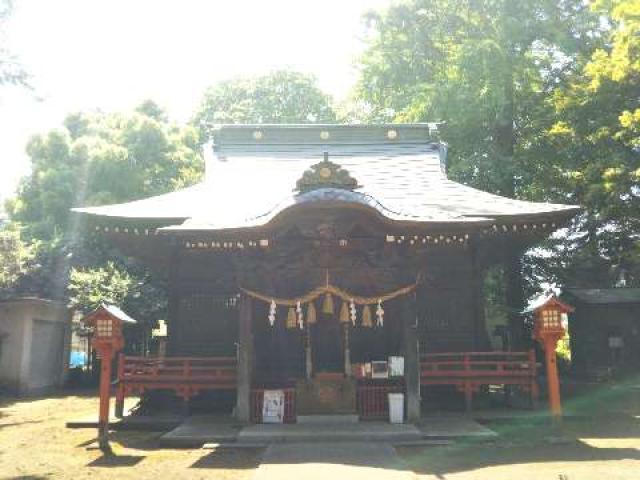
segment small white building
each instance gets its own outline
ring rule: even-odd
[[[63,385],[68,367],[71,330],[71,312],[63,303],[37,298],[20,298],[0,302],[0,389],[6,389],[15,393],[26,394],[42,392]]]

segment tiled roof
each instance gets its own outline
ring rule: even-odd
[[[619,288],[593,289],[572,288],[566,289],[565,293],[574,298],[582,302],[592,304],[610,304],[633,303],[640,303],[640,288],[633,288],[621,287]]]
[[[447,179],[442,162],[446,150],[444,145],[430,141],[427,126],[388,125],[368,128],[361,126],[326,126],[304,126],[266,127],[262,126],[222,127],[216,139],[215,153],[207,163],[207,178],[203,183],[180,191],[124,204],[75,209],[88,214],[114,217],[185,220],[183,224],[171,228],[190,229],[218,229],[250,227],[265,224],[274,216],[289,207],[309,202],[365,203],[390,220],[434,223],[485,223],[501,217],[531,217],[561,214],[568,215],[577,210],[576,206],[518,201],[484,192]],[[294,190],[297,181],[308,168],[323,160],[323,152],[328,152],[330,161],[345,168],[362,187],[353,192],[328,188],[297,195]],[[332,136],[324,141],[317,140],[315,136],[327,130]],[[395,129],[397,137],[392,141],[384,133]],[[257,140],[251,133],[261,131],[263,136]],[[286,139],[279,143],[273,140],[279,134]],[[382,138],[378,141],[372,141],[373,134]]]

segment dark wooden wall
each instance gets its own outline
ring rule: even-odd
[[[295,298],[326,282],[327,271],[330,283],[358,295],[375,296],[420,281],[416,294],[419,339],[422,352],[488,350],[480,283],[483,265],[477,255],[472,239],[465,245],[425,247],[395,244],[387,241],[390,226],[378,224],[379,220],[362,211],[327,211],[317,210],[273,222],[273,231],[262,232],[270,241],[269,248],[238,251],[190,250],[176,242],[170,273],[170,353],[204,355],[220,351],[231,351],[237,339],[237,309],[227,302],[238,294],[240,286],[280,297]],[[299,332],[286,331],[282,325],[267,329],[267,304],[256,300],[253,306],[255,343],[271,346],[256,350],[258,368],[263,370],[266,379],[277,370],[293,377],[302,375],[304,367],[304,352]],[[372,360],[371,356],[381,356],[400,352],[401,329],[393,330],[400,322],[402,302],[414,300],[412,295],[385,304],[387,333],[355,330],[351,341],[353,362]],[[269,358],[268,351],[278,352]]]
[[[575,303],[576,311],[569,315],[569,328],[572,356],[572,369],[579,375],[588,375],[598,368],[616,366],[622,369],[636,370],[640,365],[640,304],[606,305]],[[607,339],[611,334],[623,337],[624,345],[621,351],[620,362],[616,365]]]

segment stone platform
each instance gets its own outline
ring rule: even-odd
[[[426,418],[417,425],[407,424],[396,425],[385,422],[332,423],[301,423],[285,425],[279,424],[266,424],[242,426],[230,418],[223,419],[213,416],[193,416],[188,418],[177,427],[160,437],[160,445],[168,447],[191,448],[199,448],[206,444],[236,445],[241,447],[283,443],[346,442],[377,442],[401,445],[438,444],[466,437],[484,437],[491,438],[497,435],[493,431],[466,417],[442,417]]]

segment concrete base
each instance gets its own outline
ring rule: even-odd
[[[421,421],[416,425],[424,438],[432,438],[447,439],[467,437],[493,437],[497,436],[496,432],[482,425],[471,418],[458,415],[450,415],[448,416],[441,416],[423,417]]]
[[[186,418],[180,425],[159,438],[159,444],[164,447],[185,448],[199,448],[208,443],[226,443],[235,442],[242,427],[236,420],[231,417],[225,417],[209,415],[195,415]]]
[[[303,424],[281,425],[254,425],[243,428],[237,438],[238,443],[248,442],[253,444],[260,443],[303,442],[369,441],[386,442],[414,441],[422,439],[422,434],[415,426],[406,424],[394,425],[387,423],[368,422],[352,424]]]
[[[127,430],[150,431],[165,431],[176,428],[183,422],[184,417],[180,416],[167,415],[137,416],[128,416],[121,418],[111,417],[109,421],[109,426],[110,430]],[[92,417],[71,420],[66,423],[66,427],[75,429],[84,428],[98,428],[98,418]]]
[[[354,424],[359,422],[359,416],[355,414],[340,414],[336,415],[297,415],[297,424],[312,424],[316,425],[318,424],[333,425]]]

